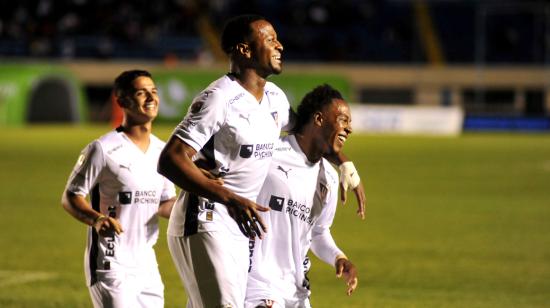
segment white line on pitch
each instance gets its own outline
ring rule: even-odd
[[[0,287],[3,287],[23,284],[31,282],[38,281],[50,280],[54,279],[58,276],[56,273],[35,271],[0,271]]]

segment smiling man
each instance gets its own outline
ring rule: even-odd
[[[65,210],[75,218],[89,226],[85,262],[85,274],[94,307],[112,307],[116,308],[139,307],[164,307],[164,289],[153,248],[158,238],[158,216],[168,218],[175,199],[175,186],[156,171],[158,158],[165,143],[151,133],[153,121],[158,114],[159,100],[156,87],[148,71],[132,70],[121,73],[115,80],[114,92],[117,103],[122,107],[124,114],[123,122],[117,129],[106,134],[89,144],[82,152],[69,179],[62,198],[62,204]],[[91,203],[85,198],[91,194]]]
[[[309,249],[322,260],[335,268],[338,277],[343,276],[347,285],[347,294],[351,295],[357,286],[357,276],[355,267],[336,245],[330,233],[330,228],[335,214],[338,197],[338,174],[324,156],[340,153],[352,130],[350,109],[339,92],[328,85],[322,85],[307,94],[298,108],[296,126],[291,134],[281,139],[274,152],[269,172],[257,200],[258,204],[269,204],[271,211],[260,214],[269,231],[262,240],[250,240],[251,260],[246,300],[246,307],[309,307],[310,283],[307,276],[310,266],[310,262],[307,256]]]

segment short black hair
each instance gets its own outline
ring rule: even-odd
[[[221,48],[226,54],[230,54],[235,46],[240,43],[246,42],[247,38],[251,35],[253,29],[249,26],[254,22],[260,20],[266,20],[263,16],[254,14],[246,14],[234,17],[227,21],[224,27],[221,37]]]
[[[133,87],[132,82],[139,77],[145,76],[146,77],[152,78],[152,75],[148,71],[144,70],[140,70],[134,69],[135,70],[130,70],[122,72],[115,80],[114,83],[113,90],[116,97],[120,97],[131,92],[134,88]]]
[[[300,132],[303,128],[311,119],[314,113],[320,111],[326,106],[331,104],[334,99],[343,99],[341,93],[328,84],[323,84],[318,86],[304,96],[297,110],[296,124],[293,130],[295,132]]]

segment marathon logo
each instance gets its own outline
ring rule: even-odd
[[[245,94],[246,93],[242,92],[240,93],[231,99],[229,100],[229,104],[232,104],[239,100],[241,98],[245,96]]]
[[[269,205],[272,210],[278,211],[282,211],[282,209],[285,199],[277,196],[271,195],[270,202],[269,200]]]
[[[107,151],[107,152],[109,155],[122,148],[122,145],[117,145],[117,146]]]

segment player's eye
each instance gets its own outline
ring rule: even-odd
[[[344,125],[348,125],[350,122],[349,118],[344,116],[340,116],[342,117],[338,117],[338,121],[342,124]]]

